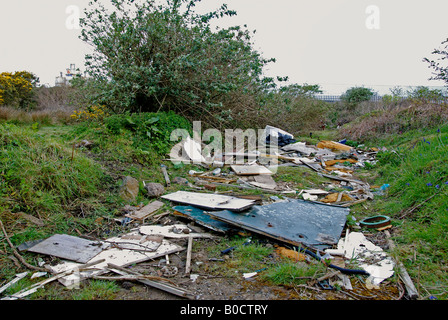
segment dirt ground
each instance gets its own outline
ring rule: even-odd
[[[224,256],[222,260],[208,255],[207,247],[214,244],[210,239],[195,239],[196,244],[191,256],[191,271],[188,276],[185,272],[187,253],[187,249],[171,255],[167,258],[160,258],[134,265],[130,269],[145,275],[158,276],[168,279],[181,288],[193,294],[193,300],[394,300],[406,298],[402,287],[399,281],[387,280],[382,282],[379,289],[368,289],[365,284],[365,277],[349,276],[354,290],[346,290],[334,287],[332,290],[324,289],[314,283],[290,286],[280,286],[265,282],[256,276],[245,280],[242,274],[236,271],[232,274],[224,276],[217,275],[213,272],[214,264],[221,264],[232,257]],[[119,281],[120,289],[114,300],[189,300],[137,282]],[[368,235],[371,241],[380,246],[387,248],[387,240],[379,233]],[[169,239],[173,242],[187,248],[187,239]],[[185,220],[169,217],[172,223],[186,222]],[[278,260],[279,256],[274,255],[268,259]],[[328,269],[328,274],[336,270]],[[268,238],[267,245],[274,245],[269,242]],[[218,236],[216,241],[220,241]]]

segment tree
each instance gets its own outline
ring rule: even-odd
[[[232,103],[239,100],[234,95],[254,94],[264,86],[262,72],[265,65],[274,59],[264,60],[259,53],[252,49],[251,32],[238,26],[212,31],[211,20],[237,14],[223,5],[215,11],[205,14],[194,13],[194,6],[202,0],[167,0],[165,4],[158,5],[155,0],[134,1],[130,0],[110,0],[114,9],[110,13],[100,1],[94,0],[85,12],[85,16],[80,23],[82,27],[81,39],[93,47],[93,54],[86,56],[86,66],[91,77],[89,81],[82,81],[82,85],[93,88],[91,97],[92,103],[106,105],[115,112],[172,110],[183,114],[203,117],[208,116],[215,118],[225,111],[232,109]]]
[[[433,69],[434,70],[433,75],[430,79],[431,80],[441,80],[445,82],[448,86],[448,67],[445,62],[445,65],[442,64],[441,61],[448,59],[448,39],[444,40],[441,44],[445,46],[443,48],[435,49],[433,50],[432,54],[440,56],[439,58],[435,60],[431,60],[427,58],[424,58],[423,61],[429,63],[428,67]]]
[[[365,101],[369,101],[374,95],[374,94],[373,90],[368,88],[362,87],[353,87],[349,89],[341,96],[342,100],[349,103],[355,103],[353,104],[359,103]]]
[[[34,90],[39,82],[39,78],[31,72],[25,71],[18,71],[13,73],[7,72],[0,73],[0,105],[6,105],[17,108],[28,109],[33,108],[35,104],[34,95]]]

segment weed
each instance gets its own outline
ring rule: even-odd
[[[262,274],[262,278],[271,282],[278,285],[294,285],[301,284],[305,283],[311,279],[316,278],[326,273],[326,267],[321,263],[318,264],[316,263],[309,264],[304,262],[293,262],[285,260],[273,266],[268,269]]]
[[[89,280],[88,282],[83,284],[82,288],[72,294],[72,300],[113,300],[119,289],[118,285],[114,281],[94,280]]]

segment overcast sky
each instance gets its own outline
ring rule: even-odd
[[[440,47],[442,41],[448,38],[448,0],[420,0],[416,1],[394,0],[321,0],[310,1],[292,0],[203,0],[198,10],[211,10],[226,2],[230,9],[237,10],[237,16],[218,22],[223,26],[247,24],[249,29],[257,31],[254,37],[255,49],[261,52],[265,58],[276,58],[277,62],[266,70],[268,76],[289,76],[291,83],[319,84],[328,93],[334,93],[339,89],[355,86],[373,87],[376,91],[393,86],[440,86],[442,82],[428,81],[431,71],[421,59],[431,56],[432,49]],[[28,70],[40,77],[42,84],[54,85],[56,76],[74,62],[78,68],[84,69],[84,55],[89,49],[78,37],[81,31],[73,27],[73,18],[77,7],[81,12],[90,0],[16,0],[0,2],[0,72],[9,71]]]

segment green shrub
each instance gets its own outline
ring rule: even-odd
[[[368,88],[362,87],[353,87],[349,89],[341,96],[341,100],[342,100],[348,103],[359,103],[365,101],[369,101],[374,95],[374,94],[373,90]]]
[[[105,120],[105,124],[108,131],[116,136],[121,133],[128,132],[132,134],[133,146],[141,151],[147,151],[154,150],[157,154],[162,155],[168,153],[174,142],[170,140],[171,133],[177,129],[186,129],[192,136],[192,127],[189,121],[183,117],[172,112],[160,112],[156,113],[139,113],[116,115],[109,116]]]
[[[168,1],[161,5],[154,0],[137,1],[127,0],[112,0],[112,11],[106,10],[105,6],[98,1],[91,2],[85,13],[85,18],[81,20],[81,40],[93,45],[93,54],[86,56],[86,65],[91,76],[89,80],[76,79],[74,83],[85,88],[91,104],[107,105],[113,112],[120,113],[127,111],[136,112],[151,112],[172,110],[200,120],[205,118],[216,124],[227,119],[222,113],[240,106],[238,97],[255,94],[265,83],[262,79],[262,67],[272,60],[264,60],[252,47],[251,32],[238,26],[225,29],[212,30],[211,21],[226,16],[230,17],[237,14],[225,5],[210,13],[200,14],[194,12],[194,6],[201,0],[192,1],[188,0]]]

